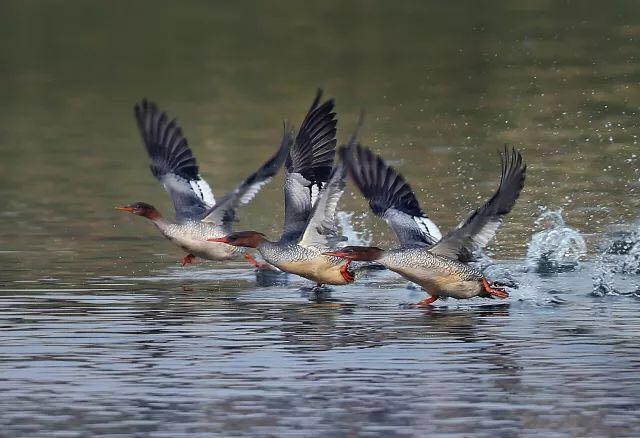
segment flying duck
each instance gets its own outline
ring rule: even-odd
[[[395,233],[400,243],[400,248],[388,250],[372,247],[349,246],[324,253],[324,255],[342,257],[348,260],[374,261],[418,284],[428,293],[429,297],[416,304],[420,306],[430,305],[440,297],[469,298],[477,296],[507,298],[508,294],[504,289],[491,284],[480,270],[467,263],[475,260],[475,254],[489,243],[507,214],[511,211],[524,185],[526,170],[520,151],[506,149],[500,154],[502,168],[500,184],[492,197],[453,230],[442,237],[436,226],[429,220],[420,207],[411,188],[400,174],[367,148],[359,146],[354,149],[354,156],[349,161],[349,170],[356,184],[367,199],[373,212],[387,221]]]
[[[327,101],[320,108],[324,108],[323,117],[309,117],[303,122],[302,127],[312,126],[308,131],[315,134],[309,138],[297,138],[289,153],[285,167],[285,183],[284,187],[285,209],[284,229],[279,241],[271,241],[264,234],[254,231],[237,232],[224,237],[210,239],[210,241],[243,247],[255,248],[266,261],[284,271],[298,275],[313,281],[319,287],[325,284],[336,285],[344,285],[354,281],[357,273],[365,270],[350,270],[351,259],[346,261],[338,257],[322,255],[347,239],[340,235],[336,219],[337,205],[344,191],[347,168],[345,160],[341,159],[333,167],[336,143],[336,121],[334,117],[332,101]],[[343,159],[346,155],[348,148],[342,147],[339,154]],[[355,142],[355,133],[348,146],[352,148]],[[314,105],[318,104],[318,96]]]
[[[276,153],[234,189],[216,202],[211,187],[200,175],[196,160],[181,129],[175,120],[169,120],[165,112],[161,112],[155,103],[145,100],[135,105],[134,114],[145,146],[151,160],[150,168],[152,173],[161,183],[172,199],[175,209],[175,221],[168,220],[152,205],[143,202],[139,202],[115,208],[150,219],[165,237],[183,249],[188,254],[180,260],[182,266],[192,263],[196,257],[218,261],[228,260],[243,256],[258,268],[262,266],[249,253],[234,246],[221,243],[212,245],[207,239],[231,234],[237,208],[250,202],[259,191],[277,172],[287,157],[292,140],[292,134],[285,124],[283,138]]]

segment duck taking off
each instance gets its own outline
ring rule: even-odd
[[[284,271],[298,275],[313,281],[319,286],[324,284],[343,285],[354,281],[357,272],[349,269],[351,261],[332,256],[327,256],[322,253],[336,247],[337,243],[347,240],[339,233],[336,215],[337,205],[344,191],[347,169],[345,160],[341,159],[332,169],[335,152],[336,122],[333,111],[333,103],[330,99],[318,108],[323,109],[322,117],[307,117],[303,123],[303,127],[312,126],[308,131],[315,134],[311,137],[303,137],[299,135],[290,151],[286,164],[284,189],[285,195],[285,220],[283,233],[279,241],[269,241],[264,234],[253,231],[236,232],[227,236],[209,240],[237,246],[255,248],[267,262]],[[338,154],[344,159],[347,150],[343,146]],[[350,145],[355,144],[355,135],[351,140]],[[318,105],[319,94],[314,105]]]
[[[431,304],[440,297],[469,298],[477,296],[507,298],[508,294],[505,290],[491,285],[480,270],[467,264],[475,259],[474,254],[487,245],[501,224],[505,215],[511,211],[524,185],[526,170],[520,151],[506,149],[501,154],[502,170],[500,184],[492,197],[453,230],[440,239],[439,231],[421,210],[413,192],[403,178],[380,157],[364,147],[357,147],[349,164],[350,171],[356,184],[367,199],[373,212],[387,220],[402,245],[398,249],[385,250],[375,247],[363,247],[349,246],[324,253],[325,255],[342,257],[348,260],[375,261],[421,286],[430,296],[417,304],[422,306]]]
[[[175,223],[165,219],[154,206],[141,202],[115,208],[145,217],[153,222],[165,237],[186,251],[187,255],[181,261],[182,266],[191,263],[197,257],[210,260],[221,261],[232,259],[242,255],[256,266],[261,266],[250,254],[236,247],[220,243],[213,245],[206,240],[210,238],[224,236],[232,232],[232,225],[236,218],[236,209],[250,202],[259,191],[276,173],[286,159],[292,140],[292,134],[285,124],[283,137],[277,152],[257,170],[217,202],[209,185],[199,174],[199,169],[195,158],[181,129],[175,120],[169,120],[164,112],[160,111],[155,103],[144,100],[135,106],[135,116],[146,149],[151,159],[150,171],[162,184],[171,197],[175,208],[176,218]]]

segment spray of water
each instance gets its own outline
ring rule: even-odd
[[[529,244],[525,261],[525,266],[528,271],[544,273],[571,271],[579,267],[580,261],[585,258],[587,250],[585,241],[580,232],[566,225],[562,216],[562,209],[556,210],[550,210],[541,207],[541,213],[534,225],[544,228],[539,232],[534,234]]]
[[[367,246],[371,244],[372,240],[372,236],[369,230],[362,226],[362,217],[358,217],[352,212],[339,211],[337,215],[338,224],[344,237],[347,237],[346,245],[352,245]]]
[[[593,292],[596,296],[627,294],[640,294],[640,282],[638,276],[640,272],[640,224],[636,224],[625,229],[608,234],[601,246],[601,251],[595,262],[595,266],[593,278]]]

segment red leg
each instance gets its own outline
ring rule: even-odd
[[[183,266],[183,267],[189,264],[193,263],[193,261],[197,258],[192,254],[187,254],[186,256],[181,259],[181,266]]]
[[[354,275],[348,272],[348,268],[352,260],[348,259],[346,263],[340,268],[340,272],[342,276],[347,283],[352,283],[355,279]]]
[[[252,255],[248,253],[244,253],[244,258],[255,267],[258,269],[271,269],[271,267],[269,264],[265,263],[258,262]]]
[[[493,286],[485,279],[487,278],[483,278],[482,281],[483,286],[486,292],[492,296],[499,297],[497,298],[505,299],[509,297],[509,295],[504,288]]]
[[[438,297],[436,296],[429,296],[429,297],[417,303],[416,302],[416,306],[425,307],[430,305],[438,299]]]

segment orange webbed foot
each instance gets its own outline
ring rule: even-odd
[[[482,282],[484,289],[489,295],[497,297],[503,299],[505,299],[509,297],[509,295],[505,288],[494,286],[489,283],[486,279],[487,278],[482,278]]]
[[[438,296],[429,296],[429,297],[417,303],[416,302],[416,306],[423,307],[429,306],[438,299]]]
[[[196,258],[193,254],[187,254],[186,256],[181,259],[181,266],[183,267],[189,264],[193,263]]]
[[[340,269],[340,272],[343,278],[347,283],[351,283],[355,280],[355,276],[348,272],[348,268],[352,260],[349,259]]]

